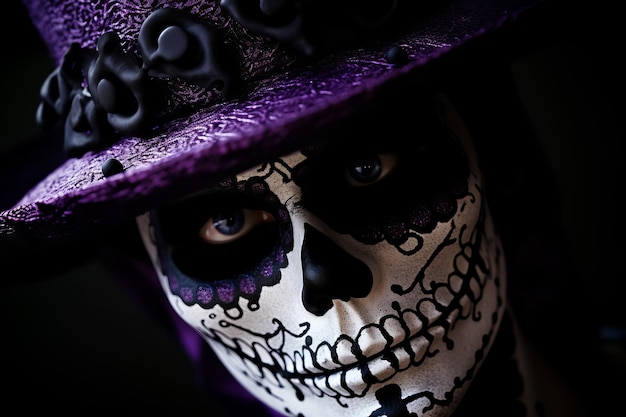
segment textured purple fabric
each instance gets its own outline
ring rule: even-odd
[[[318,131],[380,97],[381,92],[390,91],[419,76],[427,63],[481,35],[496,31],[537,0],[460,0],[445,3],[441,11],[422,19],[418,17],[409,32],[354,49],[328,55],[312,64],[298,65],[294,58],[273,44],[262,44],[263,39],[241,30],[229,32],[232,39],[241,45],[241,57],[249,57],[245,63],[246,95],[236,100],[214,104],[211,97],[200,97],[198,91],[190,88],[178,90],[180,100],[197,107],[193,115],[161,125],[160,134],[148,139],[126,138],[107,149],[67,161],[33,189],[13,208],[0,213],[0,235],[29,238],[63,237],[138,215],[167,200],[196,190],[206,184],[299,148],[315,139]],[[92,48],[103,31],[114,30],[121,36],[128,51],[136,48],[137,29],[150,11],[166,5],[192,11],[228,29],[235,24],[221,14],[216,1],[195,0],[142,2],[138,0],[116,1],[80,1],[24,0],[57,60],[72,41]],[[410,62],[396,68],[385,61],[385,52],[393,45],[401,45],[408,53]],[[125,166],[125,172],[105,179],[100,168],[108,158],[115,158]]]

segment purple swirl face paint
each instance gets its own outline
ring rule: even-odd
[[[233,375],[257,397],[280,412],[290,415],[410,415],[446,416],[452,413],[492,344],[504,311],[505,269],[499,242],[483,197],[482,179],[468,135],[450,104],[443,98],[432,112],[422,109],[414,116],[424,119],[406,138],[387,125],[387,140],[367,140],[360,129],[344,139],[298,152],[253,169],[139,218],[138,224],[170,302],[177,313],[203,336]],[[340,128],[334,135],[346,134]]]

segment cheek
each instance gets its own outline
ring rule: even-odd
[[[409,228],[403,228],[405,237],[402,242],[394,245],[386,241],[373,245],[365,245],[349,238],[339,237],[344,248],[368,266],[374,277],[371,291],[365,299],[350,299],[351,303],[363,303],[363,310],[358,313],[366,321],[375,322],[386,313],[393,312],[392,305],[399,310],[415,310],[417,305],[424,315],[419,322],[431,322],[443,314],[448,315],[458,311],[465,316],[482,296],[488,275],[502,273],[488,266],[500,263],[499,243],[485,209],[477,178],[472,177],[468,183],[466,197],[458,201],[457,209],[448,221],[439,223],[428,233],[417,233]]]

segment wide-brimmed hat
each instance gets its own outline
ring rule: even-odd
[[[377,100],[390,100],[434,71],[432,67],[458,51],[508,27],[542,1],[532,0],[450,0],[428,1],[400,0],[361,1],[253,0],[92,1],[23,0],[34,22],[58,67],[42,84],[42,101],[37,114],[38,122],[62,134],[67,160],[51,172],[12,207],[0,212],[0,234],[3,240],[19,242],[73,236],[141,214],[167,201],[318,140],[326,129]]]

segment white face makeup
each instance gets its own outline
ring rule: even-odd
[[[469,136],[450,104],[444,99],[438,105],[411,112],[410,132],[381,118],[381,128],[367,127],[363,136],[346,129],[341,140],[284,157],[138,219],[139,229],[172,306],[179,315],[202,335],[233,375],[257,397],[280,412],[295,416],[409,416],[449,416],[465,392],[494,340],[505,306],[505,264],[483,193],[482,179]]]

